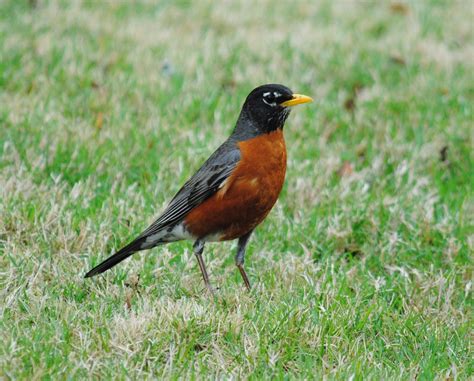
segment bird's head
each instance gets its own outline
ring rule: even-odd
[[[313,99],[307,96],[293,93],[288,87],[278,84],[267,84],[255,88],[247,97],[242,108],[242,111],[237,126],[240,129],[247,127],[257,133],[267,133],[283,127],[292,106],[304,103],[311,102]]]

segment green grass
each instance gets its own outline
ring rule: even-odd
[[[474,35],[472,27],[473,9],[469,1],[415,1],[406,3],[250,1],[228,3],[163,1],[159,3],[38,1],[5,1],[0,2],[0,335],[0,379],[165,378],[211,378],[468,379],[474,376],[472,287],[474,234],[473,169]],[[289,158],[286,184],[277,206],[252,238],[245,263],[255,290],[248,294],[233,263],[235,243],[209,244],[204,254],[213,282],[220,289],[215,301],[207,296],[189,243],[178,243],[137,255],[101,277],[83,280],[85,272],[130,239],[156,217],[176,191],[231,131],[245,96],[256,85],[276,81],[315,98],[315,103],[295,108],[285,128]]]

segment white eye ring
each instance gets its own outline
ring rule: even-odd
[[[264,103],[272,107],[276,107],[276,102],[270,102],[265,99],[265,98],[269,97],[272,93],[270,92],[265,92],[264,94],[263,92],[263,97],[262,99]],[[275,98],[281,95],[277,92],[273,92],[273,96]]]

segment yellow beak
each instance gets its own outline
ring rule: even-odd
[[[293,94],[293,98],[287,101],[281,103],[280,106],[287,107],[295,106],[295,105],[311,102],[314,100],[310,97],[305,95],[299,94]]]

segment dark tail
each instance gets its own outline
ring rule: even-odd
[[[122,261],[130,256],[134,253],[138,251],[143,250],[141,247],[145,239],[146,238],[138,238],[127,245],[121,249],[116,253],[89,271],[85,276],[85,278],[88,278],[104,272]]]

